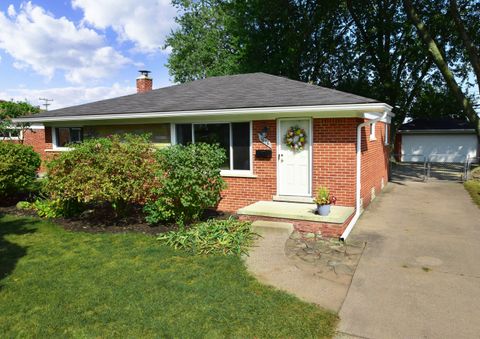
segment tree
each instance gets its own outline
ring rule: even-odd
[[[429,56],[442,75],[449,89],[458,103],[462,108],[466,117],[474,124],[478,134],[480,135],[479,117],[473,106],[472,102],[464,92],[458,82],[455,74],[451,67],[447,58],[448,54],[442,46],[432,34],[428,25],[423,22],[417,10],[413,5],[411,0],[403,0],[404,7],[410,21],[417,29],[419,38],[427,48]],[[473,69],[477,77],[477,85],[480,90],[480,71],[480,67],[477,49],[470,38],[458,11],[458,6],[456,0],[450,0],[450,8],[449,12],[454,21],[456,30],[455,32],[461,40],[466,52],[463,62],[469,62]],[[455,46],[455,42],[453,39],[448,42]]]
[[[26,101],[23,102],[19,101],[16,102],[12,101],[0,101],[0,134],[7,138],[11,138],[15,135],[18,135],[20,138],[20,142],[23,143],[24,137],[24,132],[30,129],[30,125],[27,123],[21,123],[13,124],[11,119],[26,115],[35,114],[40,112],[40,107],[33,106]],[[12,133],[13,130],[16,133]]]
[[[396,115],[391,130],[392,138],[405,118],[420,113],[414,107],[420,104],[426,108],[424,100],[431,94],[451,96],[456,93],[449,87],[446,91],[444,78],[432,58],[422,49],[422,41],[418,39],[415,27],[409,22],[408,15],[401,0],[334,0],[330,1],[314,0],[233,0],[187,1],[178,1],[181,14],[177,21],[181,27],[166,40],[173,50],[169,67],[176,80],[181,82],[212,75],[241,73],[262,71],[374,98],[394,106]],[[461,61],[463,56],[458,43],[450,33],[455,23],[451,20],[445,20],[444,1],[438,2],[425,1],[432,27],[444,33],[439,42],[443,45],[452,44],[448,54],[452,60]],[[438,105],[443,99],[434,103],[439,115],[456,114],[450,111],[453,105]],[[455,75],[464,79],[470,72],[460,61]],[[209,38],[211,34],[221,37],[221,42],[214,45]],[[467,29],[476,22],[474,16],[468,19]],[[184,56],[185,62],[178,62],[177,56]],[[217,13],[222,13],[222,18],[218,19]]]

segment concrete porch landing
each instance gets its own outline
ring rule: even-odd
[[[316,204],[287,202],[271,201],[259,201],[255,203],[240,209],[236,212],[239,215],[256,216],[263,217],[284,219],[308,221],[312,222],[334,224],[344,224],[354,211],[354,207],[332,206],[330,214],[327,216],[322,216],[315,214]]]

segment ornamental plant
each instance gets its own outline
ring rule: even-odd
[[[142,136],[126,134],[121,136],[115,135],[107,138],[89,139],[80,144],[70,146],[73,150],[63,153],[48,163],[47,181],[45,188],[50,194],[51,200],[72,201],[85,204],[94,205],[110,204],[117,214],[122,213],[131,205],[142,205],[149,199],[153,188],[158,187],[159,181],[156,176],[160,167],[155,158],[155,151],[146,134]]]
[[[0,196],[5,196],[26,191],[33,184],[36,179],[36,172],[41,163],[40,156],[34,151],[32,147],[10,142],[0,142]]]
[[[158,150],[157,155],[157,160],[160,167],[157,174],[159,185],[153,189],[154,197],[148,201],[144,208],[147,222],[154,224],[160,222],[176,222],[181,226],[199,219],[205,209],[216,206],[221,198],[221,192],[226,186],[220,174],[220,168],[226,158],[225,151],[217,145],[211,145],[203,143],[186,145],[177,145]]]
[[[313,201],[318,205],[326,205],[335,204],[337,200],[335,196],[331,195],[329,189],[326,187],[321,186],[318,190],[317,193],[316,197]]]
[[[158,240],[176,249],[182,249],[192,254],[208,254],[231,255],[241,255],[247,253],[248,248],[254,240],[255,234],[252,229],[251,222],[241,221],[231,218],[224,220],[209,220],[205,222],[196,224],[190,228],[177,231],[172,231],[159,235]]]

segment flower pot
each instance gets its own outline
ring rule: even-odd
[[[319,215],[324,216],[325,216],[329,215],[330,211],[330,209],[331,205],[329,204],[327,205],[317,205],[317,210]]]

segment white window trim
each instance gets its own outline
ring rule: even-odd
[[[249,152],[250,170],[236,170],[232,169],[226,170],[225,169],[221,170],[221,175],[225,177],[234,177],[257,178],[253,173],[253,142],[252,138],[253,132],[252,121],[236,121],[232,122],[222,121],[211,121],[207,122],[195,123],[185,122],[175,123],[171,123],[171,144],[173,145],[177,144],[176,133],[176,125],[179,124],[179,125],[188,124],[192,125],[192,142],[195,143],[194,134],[194,125],[209,124],[229,124],[230,132],[230,154],[233,155],[232,147],[232,123],[249,122]],[[234,167],[233,166],[233,156],[230,156],[230,168]]]
[[[70,147],[64,147],[58,146],[57,133],[57,128],[62,128],[62,126],[58,127],[52,127],[52,150],[45,150],[48,151],[58,151],[60,152],[65,151],[69,151],[73,149]],[[83,127],[73,126],[69,126],[66,128],[81,128],[83,134]]]
[[[19,136],[15,137],[0,137],[0,141],[18,141],[23,140],[23,130],[21,128],[11,127],[6,128],[9,130],[19,130]]]
[[[375,122],[370,125],[370,138],[369,136],[370,141],[373,141],[377,140],[376,137],[376,122]]]

